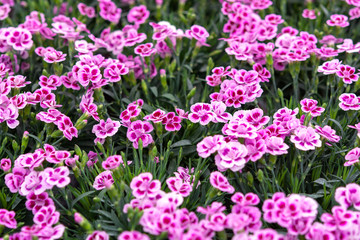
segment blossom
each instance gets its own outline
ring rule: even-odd
[[[321,147],[320,135],[316,133],[316,131],[311,127],[299,127],[301,128],[297,128],[294,132],[294,135],[291,136],[290,141],[294,143],[297,148],[304,151],[313,150],[317,147]]]
[[[190,29],[191,30],[186,30],[185,33],[186,37],[191,38],[189,39],[195,38],[193,39],[197,40],[200,45],[208,46],[210,45],[206,44],[206,40],[209,36],[209,34],[205,28],[201,26],[197,25],[193,25]]]
[[[137,231],[124,231],[118,236],[117,240],[150,240],[150,238],[145,234],[141,233]]]
[[[3,20],[7,18],[11,10],[10,5],[6,4],[1,6],[0,7],[0,20]]]
[[[202,141],[197,144],[197,151],[199,156],[203,158],[205,158],[209,157],[209,156],[225,146],[226,143],[223,136],[221,135],[214,135],[216,136],[211,136],[205,137]]]
[[[109,117],[106,121],[106,123],[102,118],[99,123],[99,124],[94,125],[92,131],[96,136],[98,138],[105,139],[103,138],[110,137],[116,134],[120,126],[120,122],[111,120]]]
[[[106,170],[110,170],[115,169],[121,165],[119,164],[123,164],[124,166],[124,163],[121,155],[112,155],[114,156],[109,156],[106,160],[102,162],[102,167]],[[133,162],[129,161],[127,163],[128,165],[132,163]]]
[[[316,100],[310,99],[304,98],[306,99],[301,100],[300,102],[302,111],[308,113],[310,113],[312,117],[316,117],[321,115],[321,113],[325,111],[325,109],[317,106],[318,102]]]
[[[9,171],[11,168],[11,164],[12,166],[11,160],[7,158],[4,158],[0,160],[0,168],[5,172]]]
[[[102,231],[94,231],[94,232],[87,236],[86,240],[109,240],[109,236],[106,232]]]
[[[210,104],[202,103],[196,103],[190,107],[191,112],[188,117],[189,120],[194,123],[200,122],[201,125],[206,125],[211,121],[214,119],[215,115],[212,111],[211,109],[211,105]]]
[[[120,63],[113,63],[106,67],[104,71],[104,77],[108,79],[111,82],[117,82],[121,80],[121,75],[125,75],[129,73],[129,68],[124,65],[126,64]]]
[[[272,155],[282,155],[287,153],[287,149],[290,147],[288,145],[284,143],[284,139],[280,137],[275,136],[271,136],[265,140],[266,146],[266,152],[271,154]]]
[[[341,138],[340,136],[336,135],[336,131],[329,126],[327,125],[323,126],[325,127],[321,127],[317,125],[315,127],[315,131],[320,135],[326,139],[331,142],[339,142]]]
[[[134,50],[135,54],[141,55],[143,57],[148,57],[155,53],[156,53],[156,49],[153,48],[153,44],[151,43],[146,43],[144,44],[138,45]]]
[[[64,166],[53,169],[54,168],[47,168],[44,170],[48,175],[46,181],[49,185],[53,186],[57,186],[58,188],[62,188],[69,184],[70,182],[69,173],[70,173],[68,168]]]
[[[148,115],[145,116],[144,119],[150,121],[155,122],[153,123],[162,122],[164,118],[166,115],[165,111],[161,110],[162,109],[159,109],[155,110],[152,114]]]
[[[223,145],[225,146],[220,149],[219,149],[217,154],[215,157],[215,163],[220,171],[225,171],[226,169],[230,169],[235,172],[240,170],[244,167],[246,162],[245,158],[248,152],[247,148],[242,144],[238,142],[230,142]]]
[[[341,65],[341,61],[337,60],[339,59],[335,59],[327,62],[325,62],[320,66],[318,68],[318,72],[321,72],[325,74],[325,75],[334,74],[338,71],[339,66]]]
[[[330,16],[330,19],[326,21],[327,25],[332,26],[345,27],[349,26],[348,17],[344,15],[336,14],[334,14]]]
[[[94,18],[96,16],[94,7],[92,7],[88,6],[83,3],[79,3],[77,6],[78,10],[79,10],[80,14],[86,16],[90,18]]]
[[[9,36],[7,36],[7,44],[13,48],[15,50],[19,51],[30,50],[33,44],[32,35],[27,29],[17,28],[15,28],[10,31]]]
[[[166,125],[165,126],[165,130],[170,131],[179,131],[181,128],[181,119],[178,115],[177,117],[174,112],[170,112],[166,114],[162,120],[162,124]]]
[[[347,65],[340,65],[336,73],[338,77],[342,78],[343,82],[347,84],[352,84],[350,83],[355,82],[359,79],[359,75],[357,74],[355,74],[355,68]]]
[[[100,16],[104,19],[114,23],[115,24],[117,24],[119,22],[121,15],[122,10],[121,9],[116,7],[115,3],[110,0],[100,0],[99,2],[100,12]]]
[[[360,154],[360,148],[357,147],[351,150],[346,154],[345,159],[347,162],[344,163],[344,166],[350,166],[354,164],[359,162]]]
[[[342,110],[346,111],[353,110],[360,110],[360,97],[357,97],[355,94],[351,93],[344,93],[339,96],[340,103],[339,106]]]
[[[0,209],[0,225],[2,225],[8,228],[12,228],[13,229],[17,228],[17,221],[15,219],[15,212],[13,211],[9,211],[5,209]]]
[[[153,131],[153,126],[148,122],[147,122],[139,120],[132,122],[128,128],[127,134],[127,138],[133,143],[134,148],[138,149],[138,143],[141,138],[142,141],[142,147],[146,147],[153,142],[153,138],[152,137],[149,133]]]
[[[108,170],[101,173],[96,177],[94,181],[93,186],[96,190],[101,190],[105,188],[110,188],[114,182],[111,171]]]
[[[183,181],[182,179],[175,177],[171,177],[166,180],[167,185],[172,192],[174,192],[178,193],[182,196],[185,197],[189,196],[192,190],[192,186],[188,183]]]
[[[146,173],[142,173],[139,175],[133,178],[130,184],[130,188],[132,189],[132,193],[136,198],[141,199],[146,197],[146,196],[150,197],[154,197],[161,189],[161,182],[158,180],[152,180],[153,178],[152,174],[147,172]]]
[[[304,9],[302,13],[302,17],[305,18],[311,19],[312,20],[317,18],[315,11],[315,10],[308,9]]]
[[[42,206],[35,214],[33,219],[34,223],[43,227],[50,225],[50,226],[55,224],[59,221],[60,213],[56,211],[55,207],[54,205],[51,205],[47,206]]]
[[[139,5],[141,6],[136,6],[131,8],[127,16],[128,22],[133,23],[136,25],[139,25],[145,23],[150,14],[150,13],[144,5]]]
[[[40,210],[43,206],[47,207],[48,206],[54,205],[54,204],[53,200],[49,197],[47,192],[44,192],[38,195],[32,192],[27,195],[26,198],[27,199],[25,205],[28,210],[32,211],[33,215],[34,214]]]
[[[351,183],[346,185],[346,187],[338,187],[335,192],[335,200],[342,206],[346,208],[348,208],[353,205],[356,210],[360,210],[360,199],[359,195],[360,191],[360,186],[355,183]]]
[[[220,190],[224,192],[230,193],[230,194],[234,193],[235,189],[230,184],[227,179],[222,173],[215,171],[210,174],[210,182],[213,187]]]
[[[66,57],[66,54],[64,54],[60,51],[52,50],[54,51],[47,51],[45,52],[43,58],[44,56],[44,61],[50,63],[58,62],[62,62],[65,61]]]

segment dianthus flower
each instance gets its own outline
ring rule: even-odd
[[[336,131],[329,126],[327,125],[323,127],[316,125],[315,127],[315,131],[320,135],[326,139],[331,142],[339,142],[341,138],[340,136],[336,135]]]
[[[93,186],[96,190],[101,190],[107,188],[109,189],[112,185],[114,183],[114,179],[113,179],[111,171],[108,170],[101,173],[96,177],[94,181]]]
[[[343,65],[341,64],[338,68],[336,73],[338,77],[340,77],[343,81],[344,83],[349,84],[350,84],[357,81],[359,79],[359,75],[357,74],[355,74],[355,68],[347,65]]]
[[[345,159],[347,162],[344,163],[344,166],[350,166],[354,164],[359,162],[360,154],[360,148],[357,147],[351,150],[346,154]]]
[[[115,23],[113,24],[117,24],[119,22],[121,15],[122,10],[121,9],[116,7],[115,3],[110,0],[99,0],[100,13],[99,13],[102,18],[109,21]]]
[[[137,149],[139,140],[141,138],[143,147],[146,147],[153,142],[153,138],[152,137],[149,133],[153,131],[153,127],[150,123],[145,121],[138,120],[133,122],[132,122],[128,128],[127,134],[127,138],[133,143],[133,147]]]
[[[123,159],[122,159],[121,155],[112,155],[114,156],[109,156],[106,160],[102,162],[102,167],[106,170],[110,170],[115,169],[121,165],[121,164],[124,165]],[[132,163],[131,161],[128,161],[127,164],[128,165]]]
[[[344,93],[339,96],[340,104],[339,102],[339,106],[340,108],[345,111],[354,110],[360,110],[360,97],[357,97],[355,94],[351,93]]]
[[[209,34],[205,28],[201,26],[197,25],[193,25],[190,29],[191,30],[186,30],[185,33],[186,37],[190,38],[190,39],[194,38],[198,43],[201,47],[201,45],[207,46],[211,46],[207,44],[206,41],[209,36]]]
[[[212,111],[211,106],[210,104],[204,103],[196,103],[190,107],[191,112],[188,117],[189,120],[194,123],[200,122],[201,125],[206,125],[212,121],[214,119],[215,115]]]
[[[342,206],[346,208],[348,208],[353,205],[356,210],[360,210],[360,187],[358,184],[354,183],[349,183],[351,184],[346,185],[346,187],[338,187],[335,192],[335,200]]]
[[[109,236],[106,232],[102,231],[94,231],[93,233],[87,236],[86,240],[109,240]]]
[[[202,141],[197,144],[197,151],[199,156],[203,158],[205,158],[209,157],[209,156],[225,146],[226,143],[223,136],[221,135],[214,135],[216,136],[211,136],[205,137]]]
[[[145,234],[141,233],[137,231],[124,231],[118,236],[117,240],[150,240],[150,238]]]
[[[320,135],[316,133],[316,131],[311,127],[300,127],[296,129],[295,128],[294,135],[291,136],[290,141],[294,143],[296,147],[297,148],[304,151],[313,150],[317,147],[321,147],[322,143],[321,145]]]
[[[124,65],[126,64],[120,63],[113,63],[106,67],[104,71],[104,77],[108,79],[111,82],[117,82],[121,80],[121,75],[125,75],[129,73],[129,68]]]
[[[7,37],[7,44],[9,45],[15,50],[19,51],[30,50],[33,44],[32,35],[27,29],[17,28],[13,28]]]
[[[144,5],[139,5],[141,6],[136,6],[131,8],[127,16],[128,22],[133,23],[136,25],[139,25],[145,23],[150,14],[150,13]]]
[[[248,152],[247,148],[242,144],[238,142],[230,142],[225,144],[223,148],[222,148],[217,151],[217,155],[215,157],[215,163],[219,170],[220,171],[225,171],[226,169],[230,169],[235,172],[240,170],[244,167],[246,162],[245,158]]]
[[[0,209],[0,225],[2,225],[8,228],[12,228],[13,229],[17,228],[17,221],[15,219],[15,212],[13,211],[9,211],[5,209]]]
[[[318,102],[316,100],[310,99],[304,98],[306,99],[301,100],[300,102],[302,111],[306,113],[310,113],[312,117],[316,117],[321,115],[325,110],[324,108],[320,107],[317,106]]]
[[[230,193],[230,194],[234,193],[235,189],[230,184],[227,179],[222,173],[215,171],[210,174],[210,182],[213,187],[220,190],[220,191]]]
[[[146,44],[142,44],[136,47],[135,47],[134,51],[136,55],[137,54],[143,57],[147,57],[151,56],[151,55],[156,53],[156,49],[153,48],[153,44],[151,43],[144,43]]]
[[[330,16],[330,20],[328,20],[326,21],[327,25],[332,26],[345,27],[349,26],[348,17],[344,15],[336,14],[334,14]]]
[[[161,182],[158,180],[153,180],[153,178],[152,174],[147,172],[148,173],[142,173],[139,175],[133,178],[130,184],[130,188],[132,189],[132,195],[138,199],[142,199],[146,197],[155,197],[161,189]]]
[[[106,122],[102,119],[101,119],[99,124],[94,125],[92,132],[93,133],[95,134],[97,138],[99,138],[103,139],[107,137],[110,137],[116,134],[120,126],[120,122],[116,121],[112,121],[109,117],[106,121]]]

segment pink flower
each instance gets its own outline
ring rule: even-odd
[[[350,83],[355,82],[359,79],[359,75],[357,74],[355,74],[355,68],[347,65],[343,65],[341,64],[338,68],[337,72],[336,73],[338,77],[342,78],[343,82],[347,84],[352,84]]]
[[[85,87],[89,85],[90,81],[92,83],[98,83],[102,78],[101,72],[98,66],[94,66],[84,65],[78,70],[77,74],[78,80],[81,85]]]
[[[29,210],[34,214],[40,210],[43,206],[47,207],[55,204],[51,198],[50,199],[47,192],[44,192],[38,195],[32,192],[33,193],[29,193],[26,197],[27,200],[25,204],[26,208]]]
[[[98,138],[104,139],[104,138],[113,136],[114,135],[118,132],[118,130],[121,125],[119,121],[114,121],[109,118],[106,121],[106,122],[102,119],[101,119],[99,124],[94,125],[92,131],[96,136]]]
[[[143,57],[147,57],[151,56],[151,55],[156,53],[156,49],[153,48],[153,44],[151,43],[147,43],[139,45],[134,49],[135,54],[141,55]]]
[[[290,147],[288,145],[284,143],[284,139],[280,137],[275,136],[271,136],[265,140],[266,144],[266,152],[272,155],[282,155],[287,153],[288,151],[286,150]]]
[[[338,71],[339,66],[341,65],[341,61],[337,60],[339,59],[335,59],[324,63],[320,66],[318,68],[318,72],[321,72],[325,74],[325,75],[334,74]]]
[[[339,142],[341,138],[340,136],[336,135],[336,131],[329,126],[327,125],[323,127],[316,125],[315,127],[315,131],[320,135],[326,139],[331,142]]]
[[[2,159],[1,158],[0,164],[0,168],[5,172],[9,171],[11,168],[12,163],[10,159],[6,158]]]
[[[122,159],[121,155],[112,155],[114,156],[109,156],[106,160],[102,162],[102,167],[106,170],[110,170],[115,169],[121,165],[119,164],[123,164],[124,165],[123,159]],[[132,163],[131,161],[128,161],[127,164],[128,165]]]
[[[58,89],[56,88],[62,85],[62,83],[61,78],[55,75],[52,75],[48,77],[43,75],[38,79],[40,80],[39,83],[40,86],[46,88],[53,90],[54,90]]]
[[[226,107],[226,106],[223,102],[213,101],[211,103],[211,107],[214,114],[214,117],[212,121],[215,123],[220,122],[227,122],[230,118],[231,120],[231,114],[226,112],[225,113]]]
[[[108,189],[113,185],[114,181],[111,171],[107,170],[99,174],[95,179],[94,184],[93,182],[93,187],[97,190],[101,190],[106,188]]]
[[[78,10],[79,10],[80,14],[86,16],[90,18],[94,18],[96,16],[94,7],[87,6],[83,3],[79,3],[77,6]]]
[[[121,75],[125,75],[129,73],[129,68],[124,65],[126,64],[120,63],[113,63],[105,68],[104,73],[104,77],[109,79],[108,80],[111,82],[117,82],[121,80]]]
[[[143,118],[148,121],[151,121],[155,123],[162,122],[166,115],[165,111],[161,110],[162,109],[159,109],[155,110],[152,114],[148,115],[147,115]]]
[[[346,111],[353,110],[360,110],[360,97],[358,97],[354,94],[352,93],[346,94],[348,93],[344,93],[339,96],[340,103],[339,106],[342,110]]]
[[[0,6],[0,20],[3,20],[7,18],[11,10],[10,6],[7,4]]]
[[[142,105],[143,105],[143,101],[142,99],[138,99],[138,100],[132,103],[130,103],[127,107],[127,109],[122,112],[121,111],[120,118],[121,119],[123,124],[126,126],[130,125],[131,118],[132,119],[136,117],[140,114]]]
[[[315,11],[315,10],[308,9],[304,9],[302,15],[303,18],[307,18],[312,20],[317,18]]]
[[[330,16],[330,20],[328,20],[326,21],[327,25],[332,26],[345,27],[349,26],[348,17],[344,15],[336,14],[334,14]]]
[[[218,154],[215,157],[215,163],[220,171],[225,171],[226,169],[230,169],[235,172],[240,170],[244,167],[246,162],[245,158],[248,152],[247,148],[242,144],[238,142],[229,142],[224,145],[224,147],[218,150]]]
[[[353,44],[353,40],[351,39],[344,39],[342,44],[341,45],[337,45],[337,49],[338,47],[339,51],[344,52],[344,51],[348,53],[358,53],[360,50],[360,42]]]
[[[191,30],[186,30],[185,34],[186,36],[187,37],[191,39],[193,38],[198,41],[198,44],[206,46],[211,46],[207,44],[206,45],[206,41],[209,36],[209,34],[205,28],[201,26],[197,25],[193,25],[190,29]]]
[[[167,185],[172,192],[175,192],[179,194],[184,197],[185,197],[189,196],[192,190],[192,186],[188,183],[183,181],[182,179],[175,177],[171,177],[166,180]]]
[[[360,123],[356,123],[358,124],[355,124],[355,126],[348,125],[349,128],[352,128],[357,130],[357,135],[360,139]]]
[[[141,25],[139,24],[145,23],[150,14],[150,13],[144,5],[139,5],[141,6],[136,6],[131,8],[127,16],[128,22],[133,23],[136,25]]]
[[[26,81],[26,77],[21,75],[17,75],[15,76],[10,76],[7,78],[10,83],[11,87],[14,88],[20,88],[24,87],[32,82],[28,81]]]
[[[145,234],[141,233],[137,231],[124,231],[118,236],[117,240],[150,240],[150,238]]]
[[[44,61],[50,63],[58,62],[62,62],[66,60],[66,54],[64,54],[60,51],[52,50],[54,51],[49,51],[45,52],[43,58],[44,56]]]
[[[55,224],[59,221],[60,213],[56,211],[55,207],[54,205],[50,205],[48,206],[44,206],[39,209],[35,214],[33,219],[34,223],[43,227],[50,226]]]
[[[12,172],[5,175],[5,183],[8,188],[9,188],[10,192],[15,193],[19,191],[23,183],[26,176],[28,175],[29,171],[24,168],[20,167],[14,167],[12,170]]]
[[[349,10],[350,21],[351,20],[352,20],[360,18],[360,7],[356,7]]]
[[[93,233],[87,236],[86,240],[109,240],[109,236],[106,232],[102,231],[94,231]]]
[[[346,208],[348,208],[353,205],[356,210],[360,210],[360,187],[358,184],[354,183],[349,183],[351,184],[346,185],[346,187],[338,187],[335,192],[335,200],[342,206]]]
[[[212,111],[211,106],[210,104],[202,103],[196,103],[190,107],[191,112],[188,117],[189,120],[194,123],[200,122],[201,125],[206,125],[214,119],[215,115]]]
[[[254,162],[262,158],[262,157],[266,152],[266,143],[264,139],[245,139],[245,145],[248,151],[248,153],[245,158],[247,162],[249,160]]]
[[[146,173],[142,173],[139,175],[133,178],[130,184],[130,189],[131,187],[133,196],[139,199],[142,199],[146,197],[155,197],[161,189],[161,182],[158,180],[152,180],[153,178],[152,174],[147,172]]]
[[[235,116],[236,112],[231,120],[230,120],[228,124],[224,125],[223,129],[223,133],[230,136],[234,136],[240,138],[246,138],[253,139],[257,137],[257,132],[256,134],[257,128],[254,127],[254,126],[243,119],[238,117],[239,116]]]
[[[336,239],[333,233],[326,227],[322,224],[318,222],[315,222],[311,227],[306,235],[306,239],[308,240],[317,239],[323,239],[334,240]]]
[[[70,179],[69,175],[70,173],[68,168],[64,166],[53,169],[54,168],[47,168],[44,170],[48,175],[46,182],[47,183],[52,186],[56,186],[59,188],[63,188],[69,184],[70,183]]]
[[[44,192],[48,189],[52,188],[53,187],[46,182],[46,181],[48,177],[47,173],[43,171],[44,172],[40,172],[32,171],[26,176],[19,192],[21,195],[25,196],[32,192],[33,192],[37,195],[38,195]]]
[[[354,164],[359,162],[360,154],[360,148],[357,147],[351,150],[346,154],[345,159],[347,162],[344,163],[344,166],[350,166]]]
[[[9,211],[5,209],[0,209],[0,225],[2,225],[8,228],[12,228],[13,229],[17,228],[17,221],[15,219],[15,212],[13,211]]]
[[[165,130],[170,131],[179,131],[181,128],[181,119],[178,115],[177,117],[174,112],[170,112],[166,114],[162,120],[162,124],[166,125],[165,126]]]
[[[19,51],[30,50],[33,44],[32,36],[30,32],[26,29],[18,28],[13,28],[7,37],[7,44],[9,45],[15,50]]]
[[[294,135],[291,136],[290,141],[294,143],[296,147],[297,148],[304,151],[313,150],[317,147],[321,147],[321,144],[320,135],[316,133],[316,131],[311,127],[299,127],[294,131]]]
[[[211,136],[205,137],[202,141],[197,144],[197,151],[199,156],[203,158],[205,158],[209,157],[209,156],[225,146],[226,143],[223,136],[221,135],[214,135],[216,136]]]
[[[284,22],[284,21],[280,15],[272,14],[267,15],[265,17],[265,21],[266,21],[271,24],[274,25],[278,25]]]
[[[138,149],[138,144],[139,140],[141,138],[143,147],[146,147],[153,142],[153,138],[152,137],[149,133],[153,131],[153,126],[148,122],[147,122],[139,120],[132,122],[128,128],[127,134],[127,138],[132,142],[133,142],[133,147],[137,149]]]
[[[215,171],[210,174],[210,182],[213,187],[220,190],[220,191],[230,193],[230,194],[234,193],[235,189],[230,184],[227,179],[222,173]]]
[[[317,106],[318,102],[316,100],[310,99],[304,98],[306,99],[301,100],[300,102],[302,111],[306,113],[310,113],[312,117],[316,117],[321,115],[325,110],[324,108],[320,107]]]
[[[115,4],[110,0],[99,0],[100,13],[99,13],[102,18],[109,21],[115,23],[113,24],[117,24],[119,22],[121,15],[122,10],[119,8],[117,8]]]

